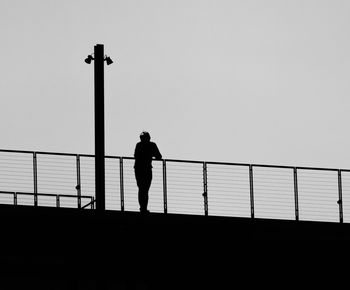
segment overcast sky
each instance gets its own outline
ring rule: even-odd
[[[350,137],[348,132],[350,104],[350,2],[346,0],[256,0],[228,1],[184,0],[112,1],[0,0],[1,63],[0,68],[0,116],[1,148],[81,153],[94,153],[93,65],[87,65],[84,60],[98,42],[105,45],[105,53],[114,60],[113,65],[105,67],[106,141],[106,155],[132,156],[140,131],[148,130],[165,158],[350,168]]]

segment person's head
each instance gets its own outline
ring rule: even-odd
[[[140,138],[141,142],[149,142],[151,138],[149,133],[145,131],[144,131],[140,134]]]

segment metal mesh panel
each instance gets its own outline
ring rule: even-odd
[[[294,177],[292,169],[257,167],[253,166],[253,173],[254,195],[254,201],[255,217],[260,218],[289,219],[295,219],[295,209],[294,186]]]
[[[105,161],[105,187],[106,209],[113,210],[120,210],[121,208],[120,193],[120,169],[119,158],[106,158]]]
[[[168,211],[170,213],[176,213],[191,214],[204,215],[204,203],[202,195],[204,191],[203,186],[203,164],[192,163],[170,162],[167,161],[167,189]]]
[[[37,154],[37,167],[38,189],[38,193],[60,194],[77,195],[76,184],[77,186],[77,178],[76,157],[74,156],[57,155]]]
[[[138,196],[138,190],[135,178],[133,165],[134,167],[134,160],[130,159],[125,159],[124,162],[124,166],[123,170],[124,176],[124,206],[125,210],[130,211],[139,211]]]
[[[57,206],[57,202],[56,198],[58,198],[54,195],[50,196],[44,196],[38,195],[38,206],[44,206],[55,207]]]
[[[105,160],[105,195],[106,209],[111,210],[121,210],[120,193],[120,169],[119,158],[110,158],[106,157]],[[95,158],[88,156],[80,156],[80,170],[81,190],[81,194],[87,196],[95,197]],[[82,200],[82,206],[90,202],[89,198]]]
[[[15,204],[15,198],[14,193],[8,192],[9,193],[3,192],[1,192],[0,195],[0,204],[8,204],[12,205]]]
[[[14,191],[29,192],[34,192],[33,171],[33,154],[27,153],[0,152],[0,191]],[[0,194],[0,203],[13,203],[13,196],[6,194]]]
[[[38,193],[41,193],[57,195],[70,195],[77,196],[77,167],[76,156],[64,155],[37,154],[37,171]],[[74,208],[78,207],[78,201],[77,197],[60,197],[60,207],[69,207]],[[42,206],[52,206],[51,198],[42,196],[38,196],[38,202]]]
[[[330,221],[334,222],[339,221],[339,208],[337,203],[338,199],[338,176],[336,171],[305,170],[298,170],[298,180],[299,202],[300,219],[303,220],[326,221]]]
[[[33,206],[34,204],[34,195],[21,194],[17,194],[17,204],[20,205],[28,205]]]
[[[69,208],[77,208],[77,198],[73,197],[71,197],[61,196],[60,199],[60,207]]]
[[[208,201],[209,215],[234,216],[246,217],[250,216],[250,197],[249,174],[249,167],[245,166],[224,165],[218,164],[207,164]]]
[[[80,156],[80,173],[81,191],[81,195],[95,197],[95,162],[94,157]],[[91,201],[86,199],[83,200],[82,198],[82,207]]]
[[[149,205],[148,207],[151,212],[164,212],[163,199],[163,179],[162,162],[160,161],[153,161],[152,163],[153,167],[152,172],[153,170],[153,175],[151,187],[149,193]]]

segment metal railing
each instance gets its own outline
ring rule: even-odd
[[[10,195],[12,200],[13,200],[13,205],[17,205],[19,199],[20,201],[21,197],[29,203],[31,198],[33,202],[34,205],[35,203],[35,198],[36,196],[36,200],[41,200],[37,198],[40,197],[46,197],[45,201],[43,201],[43,205],[48,205],[51,201],[51,205],[55,204],[54,205],[59,208],[61,203],[61,198],[77,199],[78,197],[74,195],[60,194],[54,194],[38,193],[36,194],[28,192],[22,192],[0,191],[1,196],[2,195]],[[94,197],[88,196],[81,196],[80,198],[89,200],[89,202],[81,207],[82,209],[87,208],[94,209],[94,205],[95,201]]]
[[[252,164],[165,159],[153,162],[153,179],[150,191],[149,209],[154,212],[262,218],[340,222],[350,222],[350,169],[342,169]],[[57,153],[7,150],[0,150],[0,203],[81,208],[94,208],[95,192],[94,156],[85,154]],[[133,170],[134,159],[130,157],[106,156],[105,162],[106,170],[106,208],[111,210],[138,211],[137,188]]]

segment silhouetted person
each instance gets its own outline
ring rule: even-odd
[[[134,155],[135,159],[135,163],[134,167],[137,184],[139,189],[138,194],[138,199],[140,206],[140,212],[144,213],[148,212],[147,208],[148,204],[148,193],[152,180],[152,159],[154,158],[158,160],[163,158],[156,144],[150,141],[151,138],[149,132],[142,132],[140,135],[141,142],[137,142]]]

